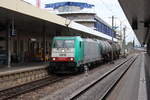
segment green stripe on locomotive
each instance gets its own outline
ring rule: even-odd
[[[54,48],[54,42],[57,40],[74,40],[74,46],[75,50],[74,55],[74,62],[75,62],[77,67],[81,66],[79,65],[83,63],[84,57],[84,45],[83,40],[80,36],[68,37],[70,36],[66,37],[54,37],[52,45],[52,48]]]

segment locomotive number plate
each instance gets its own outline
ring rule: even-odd
[[[64,57],[67,55],[65,54],[59,54],[59,56]]]

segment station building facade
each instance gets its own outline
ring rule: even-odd
[[[96,14],[92,8],[95,6],[91,4],[89,4],[87,3],[66,1],[67,2],[59,2],[47,4],[45,6],[46,9],[53,9],[53,10],[56,14],[68,19],[69,19],[78,23],[86,26],[95,30],[103,33],[107,35],[112,36],[115,38],[116,38],[116,33],[113,29],[112,31],[112,27],[106,23],[106,22],[96,15]]]

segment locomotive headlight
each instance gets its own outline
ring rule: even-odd
[[[56,60],[56,58],[53,58],[53,60]]]
[[[70,58],[71,61],[73,61],[73,58]]]

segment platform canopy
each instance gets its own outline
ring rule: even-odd
[[[65,35],[65,32],[76,33],[80,34],[83,36],[88,36],[96,38],[100,38],[104,39],[111,40],[111,37],[100,32],[98,32],[92,29],[82,25],[70,20],[51,13],[46,10],[40,9],[32,5],[27,3],[22,0],[0,0],[0,29],[4,27],[3,26],[7,27],[7,25],[11,23],[12,19],[14,20],[15,26],[16,28],[17,26],[17,31],[23,32],[26,33],[35,32],[33,33],[41,34],[43,30],[43,28],[44,26],[46,30],[45,31],[50,34],[53,34],[57,32],[63,32]],[[117,41],[115,38],[114,41]]]
[[[119,0],[119,2],[129,21],[136,34],[137,37],[140,42],[141,43],[145,43],[143,44],[147,43],[150,38],[150,13],[149,8],[150,4],[150,0]]]

